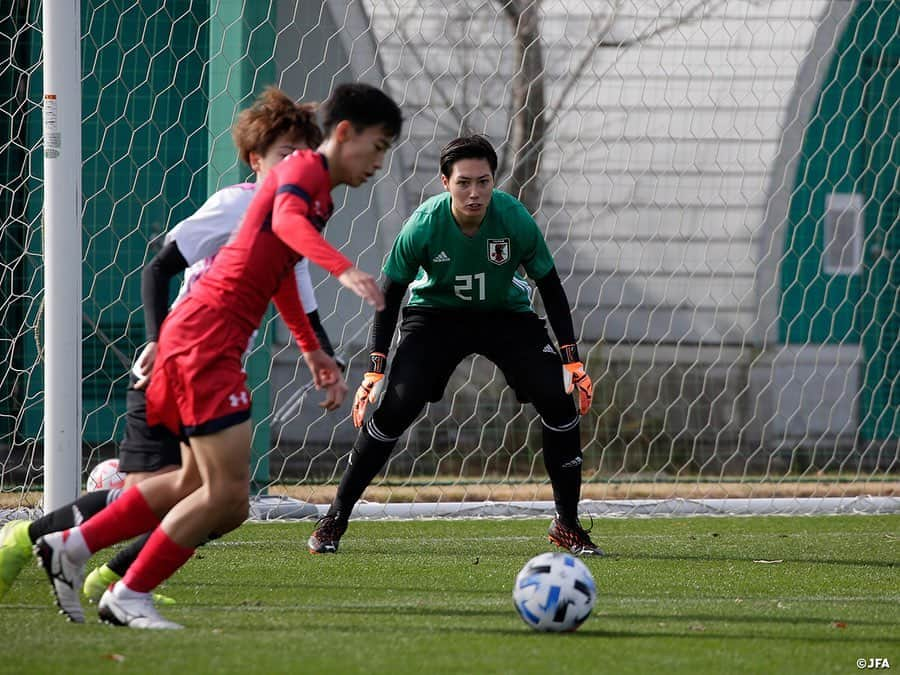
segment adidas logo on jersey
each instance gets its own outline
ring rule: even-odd
[[[544,353],[550,353],[552,354],[556,352],[552,345],[548,344],[542,349],[543,354]]]
[[[443,262],[450,262],[451,260],[450,258],[443,249],[439,254],[433,257],[432,262],[438,263]]]

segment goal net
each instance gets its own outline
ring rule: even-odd
[[[232,145],[229,126],[254,97],[273,82],[302,101],[323,100],[335,84],[358,79],[384,88],[403,106],[405,127],[382,172],[361,190],[337,191],[327,237],[362,268],[376,274],[399,228],[418,203],[441,190],[436,160],[441,146],[460,133],[484,133],[500,151],[497,185],[525,202],[547,238],[574,312],[580,351],[596,387],[592,410],[581,420],[586,510],[593,513],[719,512],[837,510],[897,510],[900,439],[900,212],[898,208],[900,8],[893,2],[666,0],[207,0],[81,0],[82,251],[82,368],[82,470],[114,454],[123,429],[128,366],[144,340],[139,276],[167,230],[194,211],[216,189],[248,179]],[[41,2],[24,0],[1,10],[0,167],[3,171],[0,274],[0,512],[38,507],[45,478],[44,385],[44,344],[43,181]],[[541,457],[540,422],[531,406],[518,406],[500,371],[480,357],[462,362],[440,402],[430,405],[401,440],[389,463],[366,494],[361,515],[540,513],[551,497]],[[269,316],[248,367],[254,401],[253,487],[273,505],[330,502],[355,436],[348,406],[324,415],[281,320]],[[314,269],[319,315],[348,367],[351,392],[362,378],[372,311]]]

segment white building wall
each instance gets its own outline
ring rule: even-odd
[[[586,341],[745,343],[758,314],[756,281],[771,172],[798,72],[829,2],[822,0],[752,3],[623,1],[606,40],[626,42],[677,20],[678,12],[705,4],[709,15],[683,18],[678,27],[632,45],[597,47],[593,43],[611,18],[608,1],[544,0],[542,7],[542,43],[545,66],[546,101],[551,119],[541,160],[542,191],[538,221],[544,228],[570,295],[577,300],[576,320]],[[432,0],[411,3],[365,0],[390,88],[402,101],[410,128],[403,183],[411,203],[438,192],[437,158],[441,145],[465,128],[488,134],[502,152],[506,147],[509,89],[514,61],[511,24],[495,2]],[[589,60],[574,85],[569,79],[590,50]],[[660,5],[673,7],[661,17]]]
[[[548,126],[541,161],[542,190],[537,220],[545,232],[575,311],[576,326],[599,385],[597,399],[603,413],[590,433],[602,440],[607,412],[618,428],[665,428],[675,439],[691,439],[693,461],[703,463],[713,456],[729,471],[728,457],[749,456],[768,463],[768,449],[823,443],[854,433],[853,405],[859,356],[853,349],[781,349],[777,344],[779,260],[784,247],[782,237],[803,129],[851,2],[784,0],[750,3],[743,0],[541,0]],[[507,164],[510,87],[514,66],[513,28],[495,0],[358,0],[328,4],[338,40],[328,37],[316,17],[281,17],[286,82],[307,94],[325,95],[333,82],[357,78],[386,87],[404,107],[405,129],[371,198],[363,194],[346,227],[347,241],[358,247],[361,262],[373,270],[415,204],[441,190],[437,165],[440,146],[465,130],[489,135]],[[346,420],[334,428],[309,402],[300,416],[279,429],[279,443],[326,443],[326,455],[349,445],[355,432]],[[326,324],[350,357],[364,349],[368,313],[353,302],[350,320],[323,282]],[[299,386],[293,352],[277,356],[274,410]],[[652,38],[629,42],[668,24],[676,17],[659,15],[659,6],[681,9],[703,5],[708,11]],[[471,373],[483,371],[463,365],[449,388],[457,405],[474,387]],[[614,4],[620,7],[605,40],[622,46],[595,46]],[[431,443],[432,426],[420,424],[409,435]],[[430,420],[449,414],[450,400],[431,406]],[[614,377],[613,397],[606,402],[601,377]],[[347,381],[358,382],[361,359],[353,359]],[[334,71],[328,60],[352,64]],[[816,397],[825,387],[833,397]]]

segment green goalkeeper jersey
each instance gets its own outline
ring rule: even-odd
[[[487,311],[505,310],[523,312],[532,310],[530,286],[517,271],[520,265],[532,279],[539,280],[552,270],[554,262],[539,228],[522,203],[506,193],[495,189],[477,234],[471,237],[463,234],[451,213],[451,196],[446,192],[428,199],[412,214],[395,241],[384,266],[384,273],[394,281],[410,285],[411,296],[408,306]]]

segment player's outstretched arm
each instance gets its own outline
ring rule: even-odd
[[[337,277],[340,283],[363,299],[370,305],[374,306],[376,310],[380,311],[385,308],[385,302],[383,293],[378,287],[373,276],[355,267],[351,267]]]
[[[357,268],[344,256],[327,241],[308,219],[306,213],[308,206],[304,200],[289,192],[277,194],[273,214],[272,232],[296,252],[304,256],[336,277],[339,282],[379,310],[384,306],[383,298],[373,276]]]
[[[133,368],[137,381],[135,385],[136,390],[144,388],[149,380],[156,354],[156,347],[161,326],[168,312],[170,280],[188,267],[187,262],[174,241],[169,241],[142,270],[141,296],[144,314],[147,344],[137,359]]]
[[[331,341],[321,321],[317,311],[318,305],[309,271],[309,262],[305,257],[295,265],[293,269],[298,293],[305,312],[323,350],[330,356],[335,357],[335,351]]]
[[[396,326],[402,301],[409,284],[394,282],[390,277],[386,277],[383,287],[385,302],[384,308],[376,313],[373,323],[372,334],[372,345],[369,357],[369,367],[355,395],[352,416],[355,427],[362,427],[368,405],[377,405],[384,385],[384,379],[387,363],[387,356]]]
[[[319,406],[329,411],[337,410],[342,404],[346,397],[349,390],[348,385],[342,376],[338,381],[325,387],[326,394],[326,398],[318,404]]]
[[[332,356],[323,350],[309,316],[304,310],[296,277],[296,270],[292,269],[282,281],[273,299],[280,314],[287,324],[303,353],[303,357],[313,377],[313,381],[317,389],[326,389],[326,397],[319,405],[328,410],[336,410],[341,404],[349,391],[339,366]]]
[[[336,362],[322,350],[317,350],[303,353],[303,357],[313,377],[316,389],[326,389],[326,398],[318,405],[328,410],[334,410],[339,408],[347,394],[348,388],[344,380],[340,369]]]
[[[591,405],[593,388],[591,380],[579,358],[569,303],[557,271],[554,266],[550,272],[535,282],[543,300],[549,322],[558,342],[563,363],[563,385],[566,392],[571,393],[577,389],[579,413],[583,415],[589,411]]]
[[[560,350],[563,361],[563,382],[565,392],[570,394],[577,391],[579,413],[583,415],[587,414],[591,407],[593,391],[592,381],[578,355],[577,344],[560,345]]]
[[[273,298],[276,307],[303,352],[309,352],[320,350],[321,346],[310,322],[299,294],[294,271],[292,268],[282,280]]]
[[[384,353],[372,352],[369,356],[369,368],[365,373],[362,382],[355,393],[352,415],[354,425],[358,428],[363,425],[367,408],[369,404],[377,406],[383,389],[387,358]]]
[[[145,388],[149,382],[149,378],[152,371],[156,356],[158,343],[157,341],[152,341],[147,343],[136,359],[132,368],[132,372],[136,379],[134,384],[134,388],[140,390]]]

